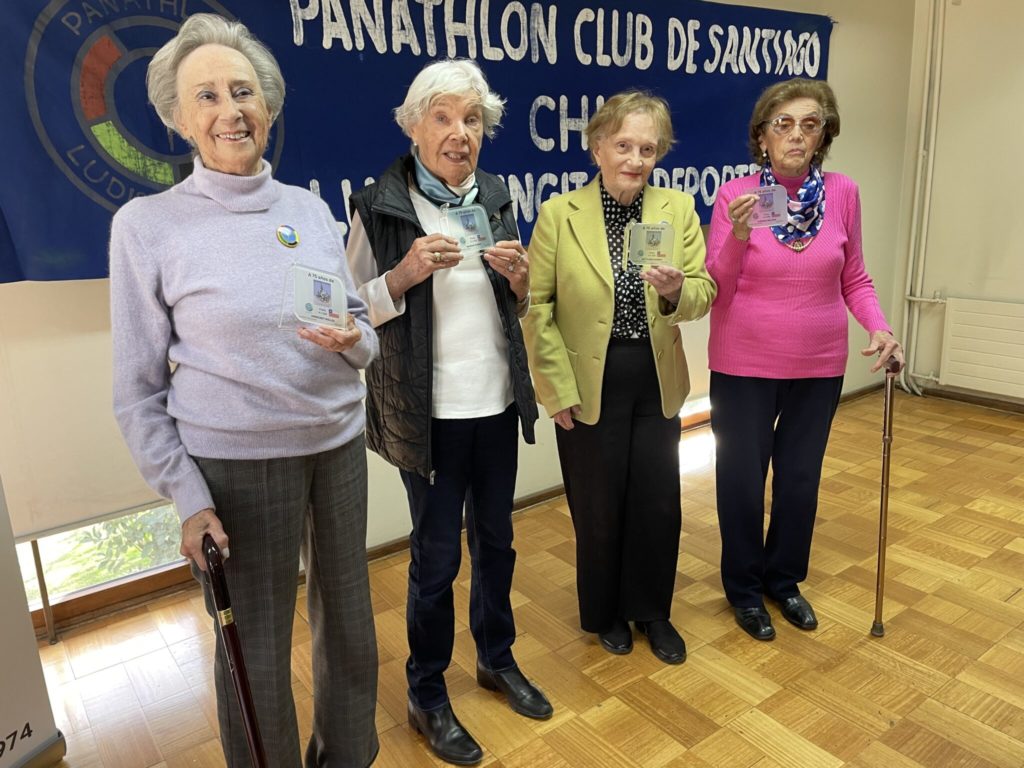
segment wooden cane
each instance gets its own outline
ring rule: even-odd
[[[876,581],[875,612],[874,619],[871,629],[871,636],[884,637],[884,627],[882,619],[887,539],[888,498],[889,494],[893,412],[893,402],[896,378],[902,368],[899,361],[891,357],[885,364],[886,377],[885,382],[883,414],[882,459],[879,530]]]
[[[207,567],[205,575],[214,599],[220,633],[225,649],[230,672],[240,709],[253,768],[267,768],[268,764],[260,733],[256,712],[245,666],[238,629],[234,622],[221,551],[210,535],[206,534],[203,539],[203,550]]]

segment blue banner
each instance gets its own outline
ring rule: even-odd
[[[496,139],[482,146],[480,168],[504,176],[514,198],[524,240],[528,240],[540,203],[552,195],[584,185],[594,172],[582,134],[587,121],[607,96],[631,87],[647,88],[670,102],[678,144],[654,172],[653,183],[693,193],[705,222],[720,183],[750,171],[746,143],[747,121],[756,96],[767,84],[796,76],[826,78],[831,21],[827,17],[687,0],[623,0],[540,2],[517,0],[40,0],[20,0],[7,10],[0,34],[0,58],[6,82],[20,83],[0,128],[6,163],[0,195],[0,282],[106,277],[110,216],[131,197],[156,193],[186,176],[192,167],[188,147],[160,123],[145,97],[145,69],[153,53],[172,36],[187,14],[213,12],[243,21],[276,54],[288,85],[284,110],[271,135],[267,154],[280,181],[312,188],[328,202],[345,229],[348,195],[382,171],[409,143],[390,117],[417,71],[432,58],[466,55],[479,61],[493,89],[507,99],[507,113]]]

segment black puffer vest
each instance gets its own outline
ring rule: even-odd
[[[376,328],[380,342],[380,354],[366,370],[367,396],[367,445],[384,459],[399,468],[432,479],[430,436],[432,385],[432,277],[405,292],[406,312]],[[351,195],[350,204],[364,225],[380,275],[395,267],[409,250],[414,240],[424,236],[408,192],[408,179],[413,175],[413,158],[409,155],[397,159],[376,182]],[[498,275],[485,263],[508,346],[514,401],[519,414],[525,442],[534,443],[534,426],[538,412],[528,369],[526,350],[515,306],[517,301],[506,279]],[[495,241],[517,239],[518,232],[508,191],[498,177],[476,170],[479,193],[475,202],[487,210]]]

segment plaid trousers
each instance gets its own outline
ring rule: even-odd
[[[344,445],[315,455],[258,460],[229,460],[194,457],[211,490],[217,513],[230,540],[230,557],[225,563],[225,572],[269,765],[282,768],[302,766],[292,688],[291,647],[300,551],[306,570],[308,614],[312,637],[314,720],[312,735],[305,752],[305,767],[361,768],[372,763],[379,748],[375,727],[377,655],[366,555],[367,477],[363,435]],[[225,653],[218,636],[215,663],[215,683],[221,741],[229,768],[246,768],[250,765],[245,735]],[[215,617],[211,594],[204,584],[207,611]]]

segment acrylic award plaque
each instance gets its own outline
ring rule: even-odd
[[[785,225],[788,220],[788,198],[786,190],[781,184],[753,188],[748,194],[754,194],[757,198],[750,215],[748,223],[751,228],[767,227]]]
[[[296,328],[303,324],[326,326],[344,329],[348,327],[346,283],[340,275],[298,264],[292,264],[287,271],[282,300],[279,326],[283,328]]]
[[[674,234],[672,226],[666,223],[657,224],[636,222],[628,225],[625,235],[626,271],[641,272],[646,266],[667,265],[671,263]]]
[[[483,206],[476,204],[456,207],[444,206],[441,211],[441,226],[443,234],[458,241],[460,252],[466,257],[479,254],[485,249],[494,245],[494,239],[490,227],[487,213]]]

